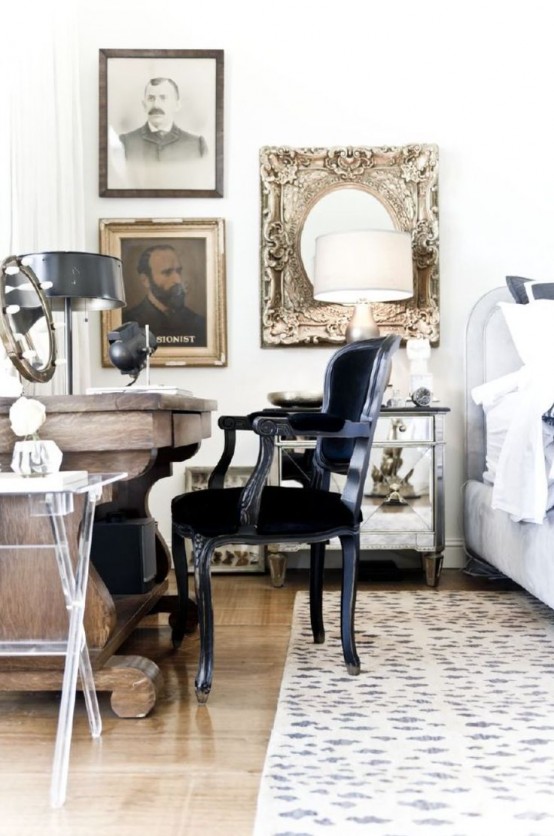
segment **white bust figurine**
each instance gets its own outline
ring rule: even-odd
[[[431,347],[428,338],[413,338],[406,341],[406,345],[407,357],[409,361],[410,381],[410,389],[412,394],[419,388],[423,387],[432,392],[433,386],[433,377],[428,368],[428,362],[431,356]]]
[[[426,338],[413,338],[406,341],[407,356],[410,363],[410,373],[428,373],[428,362],[431,356],[431,349],[429,340]]]

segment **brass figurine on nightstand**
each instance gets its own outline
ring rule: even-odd
[[[373,483],[373,488],[370,495],[384,498],[384,503],[388,506],[406,504],[406,498],[414,498],[418,496],[409,480],[413,474],[413,468],[402,478],[399,473],[403,463],[401,447],[387,447],[383,449],[382,459],[380,467],[374,465],[371,472]],[[406,432],[407,426],[401,417],[390,419],[390,426],[389,439],[393,441],[398,441],[398,432]]]

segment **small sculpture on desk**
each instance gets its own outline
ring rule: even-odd
[[[12,430],[16,436],[23,437],[23,441],[17,441],[14,445],[11,467],[14,472],[24,476],[39,476],[59,471],[63,454],[54,441],[39,439],[38,431],[46,419],[46,410],[44,405],[39,401],[22,396],[13,403],[9,412],[10,421]]]

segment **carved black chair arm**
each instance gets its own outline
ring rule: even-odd
[[[296,438],[300,427],[314,435],[327,438],[346,439],[367,438],[370,434],[370,421],[354,422],[324,413],[299,413],[278,415],[265,412],[256,414],[251,423],[251,429],[261,438],[257,463],[241,493],[239,504],[240,524],[255,526],[258,519],[263,487],[267,480],[274,453],[275,437]]]
[[[283,416],[271,416],[260,413],[252,422],[252,430],[260,435],[277,435],[287,438],[295,438],[300,435],[342,439],[367,438],[370,434],[371,423],[369,421],[355,422],[327,413],[299,413],[289,413]]]
[[[228,415],[221,416],[218,420],[218,427],[224,431],[224,447],[220,458],[210,475],[208,482],[208,489],[214,489],[223,488],[226,475],[233,458],[236,446],[236,432],[245,430],[252,431],[252,421],[259,415],[275,415],[279,416],[288,414],[285,410],[275,409],[268,409],[263,411],[251,413],[250,415],[242,415],[238,416]]]
[[[224,415],[219,418],[218,425],[224,432],[224,447],[220,458],[210,475],[208,482],[208,489],[216,489],[223,488],[225,477],[234,455],[236,444],[236,434],[237,430],[252,430],[252,425],[248,416],[236,416]]]

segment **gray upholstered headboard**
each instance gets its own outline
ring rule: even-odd
[[[466,331],[466,342],[465,351],[466,365],[465,412],[466,416],[465,431],[465,479],[474,479],[482,481],[482,475],[485,468],[485,425],[482,407],[475,404],[470,394],[473,387],[518,369],[521,364],[501,312],[496,305],[500,301],[514,301],[506,287],[500,287],[490,291],[478,300],[470,314]]]

